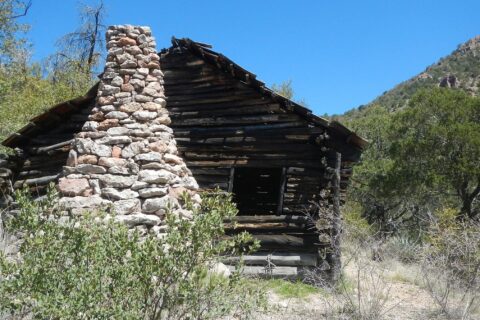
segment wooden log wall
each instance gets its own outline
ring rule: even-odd
[[[285,181],[282,193],[280,211],[272,215],[270,210],[236,218],[236,223],[227,224],[227,233],[232,234],[242,231],[248,231],[261,242],[260,257],[249,259],[246,263],[255,266],[267,264],[268,258],[273,252],[290,258],[273,260],[280,266],[289,266],[289,259],[304,261],[294,268],[319,265],[318,250],[330,246],[330,226],[327,222],[321,228],[324,235],[320,235],[314,223],[305,214],[313,209],[312,202],[323,201],[327,208],[332,206],[331,191],[332,168],[337,153],[332,147],[336,142],[330,140],[324,128],[312,125],[299,115],[287,110],[277,102],[258,92],[253,88],[187,51],[171,50],[161,55],[161,68],[164,73],[165,88],[168,108],[179,151],[202,188],[218,187],[226,191],[232,191],[232,168],[250,167],[255,168],[283,168]],[[345,182],[341,185],[344,192],[347,179],[351,172],[351,164],[346,160],[342,171]],[[305,259],[305,254],[314,254],[318,259]]]
[[[79,107],[77,111],[64,118],[58,125],[51,129],[43,132],[30,139],[18,152],[17,161],[18,165],[12,179],[13,188],[16,189],[27,187],[34,196],[40,196],[44,195],[49,184],[57,182],[62,172],[62,167],[66,165],[67,158],[71,147],[70,145],[75,133],[79,132],[86,121],[94,105],[94,98],[90,101],[87,101],[83,107]]]
[[[168,108],[172,121],[171,125],[177,142],[179,151],[201,187],[207,189],[218,187],[226,191],[234,191],[235,168],[275,168],[281,171],[281,178],[275,180],[278,185],[278,209],[271,206],[266,211],[252,212],[245,216],[239,216],[233,221],[227,221],[227,235],[248,231],[262,243],[258,254],[246,260],[253,269],[273,264],[278,267],[276,274],[281,275],[280,269],[289,275],[301,273],[302,269],[320,265],[327,257],[317,254],[323,250],[327,253],[331,242],[332,229],[328,216],[315,216],[313,221],[308,215],[319,210],[313,203],[321,203],[323,213],[330,212],[333,204],[332,193],[332,180],[337,151],[342,153],[340,192],[342,201],[357,152],[350,153],[344,142],[335,140],[325,128],[308,122],[302,115],[291,111],[276,100],[188,51],[172,48],[161,55],[161,68],[164,73],[164,84]],[[59,124],[32,137],[21,148],[13,175],[13,188],[29,187],[33,194],[43,195],[49,183],[57,181],[67,160],[71,140],[84,124],[94,105],[94,91],[90,97],[65,117],[54,120]],[[265,189],[259,188],[258,197]]]

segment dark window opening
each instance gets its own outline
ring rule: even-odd
[[[235,168],[233,178],[233,186],[232,190],[237,207],[239,210],[239,215],[275,215],[278,210],[282,177],[282,168]]]

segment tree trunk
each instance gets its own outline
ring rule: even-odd
[[[477,197],[480,193],[480,179],[479,177],[476,188],[470,193],[469,193],[467,189],[468,187],[468,182],[464,188],[462,188],[461,194],[462,202],[462,206],[459,218],[464,219],[471,219],[475,218],[478,213],[478,211],[474,210],[473,205],[473,203]]]
[[[97,9],[95,12],[94,17],[95,24],[94,25],[94,29],[91,35],[90,40],[90,44],[88,57],[87,62],[88,67],[88,71],[91,75],[92,70],[91,70],[93,62],[97,40],[98,32],[100,24],[100,16],[101,12],[103,9],[103,2]]]

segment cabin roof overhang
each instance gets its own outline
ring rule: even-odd
[[[368,145],[368,141],[364,139],[338,122],[329,120],[316,115],[309,109],[302,106],[295,102],[276,93],[265,85],[265,83],[257,79],[256,75],[243,68],[222,54],[212,50],[212,46],[204,43],[196,42],[187,38],[178,39],[173,37],[171,47],[160,51],[160,55],[173,51],[178,51],[187,50],[220,70],[254,89],[263,95],[270,97],[287,111],[296,113],[312,125],[324,128],[329,134],[337,137],[337,141],[341,141],[347,145],[354,148],[360,152]],[[21,147],[38,134],[54,127],[61,123],[78,110],[89,106],[94,102],[98,89],[98,82],[83,96],[57,104],[38,116],[30,120],[28,124],[4,140],[1,144],[7,147],[14,148]]]

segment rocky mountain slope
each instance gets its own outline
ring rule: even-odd
[[[346,116],[352,115],[374,104],[379,104],[391,111],[396,110],[406,105],[410,97],[419,89],[437,86],[446,87],[459,88],[473,95],[480,95],[480,35],[479,35],[458,46],[458,48],[449,55],[441,59],[436,63],[426,68],[425,71],[387,91],[368,104],[347,112]]]

